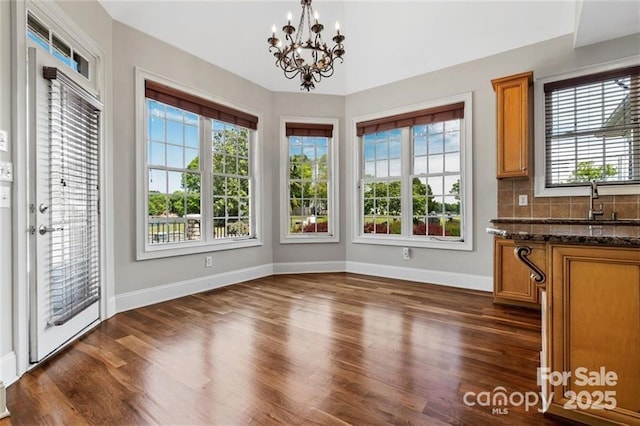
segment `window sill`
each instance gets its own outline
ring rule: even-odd
[[[336,235],[323,234],[317,235],[306,234],[308,235],[288,235],[284,237],[281,237],[280,242],[282,244],[290,244],[327,243],[338,243],[340,238]]]
[[[472,251],[472,241],[455,241],[433,240],[426,240],[422,238],[410,237],[388,237],[366,236],[360,235],[355,237],[352,242],[356,244],[366,244],[392,246],[398,246],[420,248],[442,249],[464,251]]]
[[[167,245],[163,246],[159,245],[153,246],[148,246],[143,250],[139,250],[137,254],[137,261],[143,260],[172,257],[208,252],[212,252],[239,249],[264,245],[261,240],[257,238],[251,238],[249,239],[242,239],[211,243],[207,242],[180,244],[181,243]]]
[[[558,197],[581,196],[589,196],[590,190],[589,185],[574,187],[555,187],[549,188],[536,184],[534,194],[535,197]],[[640,184],[616,184],[598,183],[598,191],[599,195],[636,195],[640,193]]]

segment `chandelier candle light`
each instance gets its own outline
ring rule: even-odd
[[[281,40],[276,37],[276,26],[272,27],[272,36],[268,38],[269,50],[276,58],[276,65],[283,70],[286,78],[293,79],[300,74],[301,89],[311,90],[315,88],[314,82],[320,82],[322,77],[331,77],[334,72],[334,63],[338,60],[342,62],[345,51],[342,42],[346,39],[340,32],[339,25],[336,21],[336,34],[332,39],[335,44],[331,49],[323,40],[321,33],[324,28],[318,21],[318,14],[314,12],[311,4],[312,0],[301,0],[302,11],[297,32],[295,27],[291,25],[292,16],[289,11],[287,25],[283,26],[282,30],[285,34],[286,45],[282,46]],[[314,15],[314,22],[312,26],[311,15]],[[307,35],[305,36],[305,24],[307,28]]]

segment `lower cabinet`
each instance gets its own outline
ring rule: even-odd
[[[640,249],[560,245],[550,244],[549,268],[544,315],[549,322],[547,330],[546,344],[548,352],[544,354],[543,366],[547,364],[550,371],[542,371],[542,382],[551,396],[549,413],[590,424],[627,424],[640,425]]]
[[[531,278],[531,272],[525,264],[518,260],[514,253],[516,245],[514,241],[500,238],[495,238],[494,243],[494,286],[493,291],[494,303],[539,308],[539,299],[538,290],[535,282]],[[546,261],[546,249],[545,244],[525,244],[532,250],[528,257],[535,265],[539,265],[540,268],[544,268]]]

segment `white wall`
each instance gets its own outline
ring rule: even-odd
[[[354,117],[449,96],[456,93],[473,92],[473,138],[474,250],[470,252],[413,248],[412,260],[406,261],[401,258],[401,248],[347,243],[346,261],[422,269],[450,273],[465,273],[479,278],[492,276],[492,237],[484,232],[490,221],[497,213],[496,185],[496,104],[491,79],[527,71],[534,70],[534,79],[620,58],[640,54],[640,36],[636,35],[574,50],[572,34],[525,47],[350,95],[346,97],[346,126],[352,125]],[[352,129],[347,129],[347,141],[349,145],[356,143]],[[354,207],[354,200],[348,198],[346,207],[350,212]],[[482,280],[487,290],[491,290],[491,280]],[[350,235],[353,229],[349,226]]]

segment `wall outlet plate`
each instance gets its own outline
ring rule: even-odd
[[[521,206],[527,206],[528,204],[528,195],[526,194],[520,194],[518,198],[518,205]]]
[[[11,206],[11,188],[9,187],[0,187],[0,208],[10,208]]]
[[[405,260],[409,260],[410,258],[410,249],[408,247],[404,247],[402,251],[404,261]]]
[[[4,130],[0,130],[0,151],[7,152],[8,150],[8,135],[7,131]]]
[[[4,181],[11,182],[13,181],[13,166],[11,162],[8,162],[0,161],[0,181]]]
[[[214,265],[213,264],[212,256],[206,256],[205,259],[205,266],[206,268],[210,268]]]

